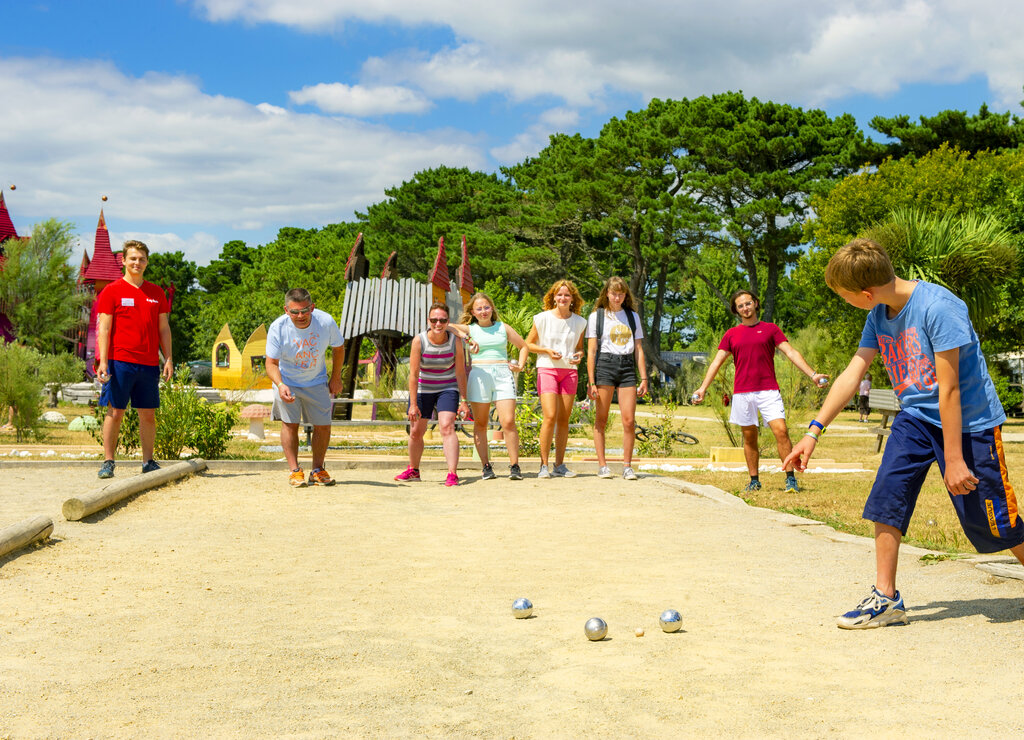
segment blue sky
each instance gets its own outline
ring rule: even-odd
[[[918,0],[812,2],[799,0],[664,3],[660,0],[472,4],[453,0],[54,0],[5,2],[0,39],[0,183],[19,234],[48,216],[74,222],[89,252],[100,206],[104,207],[113,242],[142,237],[156,250],[179,250],[202,265],[218,255],[222,243],[239,238],[253,245],[271,240],[281,226],[312,227],[348,219],[420,170],[442,164],[491,171],[539,152],[553,132],[596,134],[608,119],[645,106],[652,97],[681,98],[738,90],[761,98],[855,115],[865,130],[872,115],[928,115],[950,108],[975,112],[982,103],[1019,114],[1024,74],[1024,20],[1000,1]]]

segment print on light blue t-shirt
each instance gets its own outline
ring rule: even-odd
[[[907,303],[895,318],[888,319],[886,305],[876,306],[869,312],[859,346],[878,350],[904,410],[922,420],[941,427],[935,361],[935,353],[959,348],[959,378],[963,431],[975,432],[995,427],[1005,422],[1005,415],[990,378],[977,335],[969,318],[966,304],[945,288],[922,281],[917,283]]]
[[[299,330],[287,315],[282,315],[272,323],[267,335],[266,357],[278,360],[282,379],[286,384],[296,387],[308,387],[327,383],[327,377],[324,357],[329,348],[342,346],[343,338],[337,324],[328,313],[314,308],[309,327]]]

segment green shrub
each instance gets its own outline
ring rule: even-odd
[[[14,408],[13,424],[16,430],[16,440],[20,442],[30,438],[39,439],[44,435],[39,421],[43,402],[42,391],[45,384],[39,375],[41,355],[34,350],[16,343],[7,343],[0,339],[0,413],[2,417],[1,423],[7,423],[8,408]]]
[[[539,400],[534,393],[525,393],[521,401],[516,404],[515,422],[519,437],[519,449],[520,455],[530,457],[539,455],[540,451],[539,436],[542,419]]]
[[[159,459],[178,460],[186,449],[192,449],[199,457],[210,459],[222,456],[225,452],[232,428],[237,420],[237,412],[230,408],[218,408],[207,403],[196,394],[190,370],[186,364],[176,369],[173,379],[161,383],[160,395],[161,403],[156,416],[156,435],[153,455]],[[124,417],[118,440],[118,449],[125,455],[131,455],[139,446],[139,420],[136,411],[129,407]],[[93,437],[102,444],[102,429],[89,430]],[[106,407],[100,407],[101,413],[105,413]]]

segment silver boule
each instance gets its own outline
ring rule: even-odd
[[[519,598],[514,601],[512,607],[512,611],[515,618],[520,619],[527,618],[532,615],[533,605],[529,599],[525,598]]]
[[[584,627],[585,633],[588,639],[592,641],[597,641],[601,640],[607,635],[608,627],[606,622],[602,619],[598,617],[594,617],[587,620]]]
[[[667,633],[677,632],[681,627],[681,613],[673,609],[668,609],[661,614],[659,620],[662,630]]]
[[[823,387],[827,385],[829,381],[828,382],[828,378],[822,377],[817,380],[817,382],[818,386]]]

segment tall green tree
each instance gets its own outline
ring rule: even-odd
[[[893,213],[908,208],[928,216],[954,218],[992,216],[1019,242],[1024,233],[1024,151],[984,152],[973,155],[944,145],[921,157],[886,161],[874,168],[847,177],[827,193],[816,195],[811,202],[817,217],[806,225],[805,238],[813,244],[792,273],[798,292],[810,298],[807,318],[843,338],[844,345],[854,349],[864,320],[863,313],[851,308],[828,289],[823,280],[824,266],[840,246],[891,219]],[[1024,282],[1018,263],[1007,261],[995,283],[999,296],[991,313],[986,345],[988,350],[1016,349],[1024,344],[1024,313],[1019,298]]]
[[[678,124],[682,150],[675,163],[681,183],[680,195],[713,209],[721,222],[721,230],[703,235],[707,243],[735,250],[749,288],[761,297],[763,318],[771,321],[775,313],[778,286],[785,270],[797,260],[803,225],[810,213],[809,196],[832,187],[835,179],[853,170],[863,137],[852,115],[830,118],[821,110],[804,110],[793,106],[766,102],[731,92],[684,102]],[[710,283],[715,277],[702,273],[697,263],[693,267]]]
[[[877,147],[874,161],[879,162],[886,158],[920,157],[945,145],[967,152],[1014,150],[1024,143],[1024,120],[1008,111],[1004,113],[994,113],[983,103],[976,115],[968,115],[965,111],[945,110],[933,116],[920,116],[918,122],[912,122],[907,114],[890,117],[877,116],[871,119],[870,126],[893,141]]]
[[[11,322],[18,342],[43,352],[54,353],[66,349],[70,342],[69,335],[79,321],[84,298],[76,289],[76,272],[70,264],[75,237],[71,223],[50,219],[33,226],[31,237],[27,241],[9,240],[4,244],[5,256],[0,276],[0,299]]]
[[[501,276],[516,284],[533,275],[533,259],[528,245],[517,245],[510,235],[499,226],[499,221],[517,208],[518,193],[509,183],[492,174],[471,171],[465,168],[438,167],[416,173],[412,179],[385,191],[387,199],[368,207],[365,213],[357,213],[365,239],[366,251],[373,270],[378,271],[392,251],[397,253],[398,276],[425,280],[434,263],[439,237],[445,239],[449,267],[453,274],[461,259],[459,247],[463,234],[467,237],[474,281],[482,285],[487,280]]]
[[[197,347],[194,343],[196,322],[203,302],[196,282],[197,268],[194,262],[185,259],[183,251],[155,252],[151,254],[144,278],[151,282],[163,286],[166,291],[173,285],[174,293],[169,320],[172,336],[172,351],[176,362],[184,362],[196,359],[205,358],[208,354],[207,348]]]

